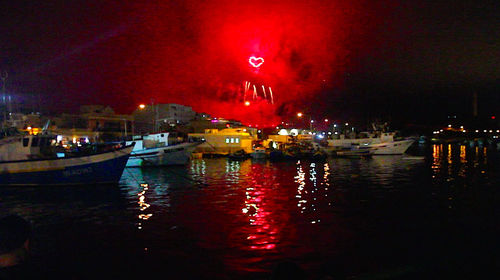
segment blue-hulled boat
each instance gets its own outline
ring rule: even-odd
[[[55,137],[50,135],[17,135],[0,139],[0,185],[74,185],[115,183],[119,181],[134,145],[116,145],[100,152],[82,152],[78,153],[61,150],[57,151],[55,144]]]

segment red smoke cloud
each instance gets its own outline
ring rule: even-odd
[[[216,116],[241,120],[245,123],[259,123],[264,126],[279,123],[281,115],[304,109],[300,107],[300,102],[315,95],[326,85],[331,88],[342,86],[342,76],[352,63],[352,59],[371,44],[370,31],[379,23],[366,1],[252,1],[246,2],[221,0],[217,1],[187,1],[180,7],[166,6],[148,7],[145,30],[151,41],[146,47],[150,53],[145,55],[151,63],[144,68],[145,76],[139,90],[155,97],[160,102],[175,102],[191,106],[195,111],[208,113]],[[272,87],[274,104],[259,97],[251,106],[244,106],[245,80],[259,86]],[[247,62],[250,56],[262,57],[266,61],[257,70]]]

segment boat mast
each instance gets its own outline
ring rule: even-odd
[[[8,76],[7,70],[6,72],[5,70],[1,73],[0,78],[2,81],[2,98],[3,108],[4,106],[3,111],[2,130],[4,128],[7,117],[6,93],[5,89],[6,83]],[[10,101],[9,103],[9,112],[10,110]]]

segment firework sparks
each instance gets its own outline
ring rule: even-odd
[[[264,59],[262,57],[258,57],[252,56],[249,58],[249,61],[250,65],[254,67],[254,68],[258,68],[264,63]]]
[[[270,96],[271,100],[271,104],[274,104],[273,93],[271,87],[269,87]]]

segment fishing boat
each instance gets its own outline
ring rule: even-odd
[[[142,136],[134,136],[132,141],[128,141],[127,144],[130,143],[135,142],[135,146],[126,165],[128,167],[164,166],[167,165],[183,165],[188,163],[191,155],[195,148],[203,142],[179,142],[173,140],[169,142],[169,133],[155,133]]]
[[[364,132],[357,136],[359,137],[347,138],[341,134],[338,139],[327,139],[328,145],[321,148],[329,154],[332,154],[346,149],[349,150],[354,146],[364,147],[373,149],[373,155],[401,155],[405,153],[415,140],[411,139],[399,139],[396,137],[394,132],[384,132],[370,133]]]
[[[40,134],[36,135],[17,135],[0,138],[0,185],[29,185],[33,186],[46,185],[79,185],[111,183],[118,183],[135,143],[129,145],[117,144],[96,149],[83,151],[68,150],[57,146],[56,136],[47,134]]]

